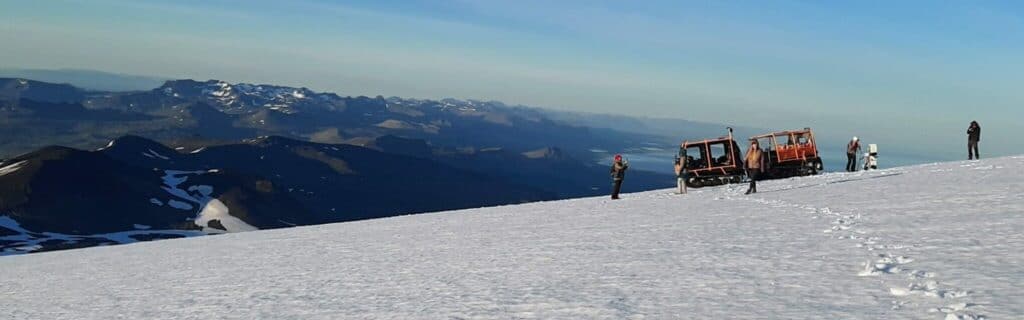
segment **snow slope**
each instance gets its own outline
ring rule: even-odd
[[[693,319],[1024,319],[1024,195],[1024,156],[762,182],[759,194],[745,197],[743,185],[704,189],[680,197],[663,190],[625,195],[621,201],[592,198],[438,213],[346,223],[131,244],[0,258],[0,319],[136,319],[141,318],[224,319],[497,319]]]

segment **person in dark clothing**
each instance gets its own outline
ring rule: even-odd
[[[978,144],[980,140],[981,130],[980,126],[976,121],[972,121],[969,126],[967,131],[968,137],[968,146],[969,160],[980,159],[980,154],[978,150]]]
[[[759,149],[758,142],[755,140],[751,141],[751,145],[747,153],[745,160],[745,165],[750,183],[746,194],[756,193],[756,182],[761,173],[762,151]]]
[[[619,199],[619,195],[626,170],[628,169],[628,162],[624,161],[622,155],[615,155],[613,164],[611,168],[611,174],[613,181],[613,188],[611,196],[611,199]]]
[[[847,158],[848,160],[846,168],[847,172],[853,172],[857,171],[857,156],[861,148],[860,146],[858,137],[854,136],[847,146]]]

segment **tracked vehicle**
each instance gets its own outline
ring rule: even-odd
[[[745,176],[745,172],[743,164],[743,155],[739,145],[734,141],[732,128],[728,128],[728,135],[718,138],[695,141],[685,141],[681,144],[678,156],[685,161],[684,166],[687,172],[686,185],[692,188],[742,182]]]
[[[814,135],[810,128],[805,128],[801,130],[780,131],[751,137],[749,141],[758,141],[759,145],[765,147],[763,153],[766,157],[765,166],[762,173],[765,179],[785,178],[799,176],[815,175],[825,170],[818,152]]]

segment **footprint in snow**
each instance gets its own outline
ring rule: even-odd
[[[843,239],[864,240],[856,247],[864,247],[867,251],[901,249],[909,247],[903,244],[882,244],[879,237],[866,236],[864,231],[853,229],[862,215],[846,212],[834,211],[829,207],[818,208],[789,203],[777,200],[771,200],[755,199],[755,201],[774,206],[790,206],[804,209],[813,215],[813,218],[828,216],[836,217],[829,229],[823,231],[828,234],[846,231],[845,235],[833,236],[837,239]],[[906,287],[893,287],[888,290],[893,296],[902,297],[914,295],[944,299],[954,299],[966,297],[971,293],[965,290],[957,289],[945,289],[941,288],[938,281],[931,280],[920,282],[912,282]],[[904,273],[903,265],[911,263],[915,260],[906,256],[884,253],[877,255],[877,260],[865,262],[864,267],[857,275],[862,277]],[[986,317],[967,311],[967,307],[974,305],[965,302],[932,309],[946,314],[945,319],[984,319]],[[919,281],[936,277],[935,273],[919,270],[905,271],[909,279]],[[899,300],[893,300],[892,310],[901,309],[907,302]],[[963,166],[974,166],[974,163]]]
[[[929,310],[929,312],[936,313],[942,313],[946,314],[945,319],[956,320],[975,320],[986,319],[986,317],[982,315],[978,315],[968,310],[971,307],[976,306],[976,304],[961,302],[938,308],[933,308]]]
[[[961,298],[969,295],[969,292],[965,290],[945,290],[940,288],[938,281],[930,280],[922,283],[915,282],[910,284],[905,288],[900,287],[890,288],[890,293],[895,296],[906,296],[914,294],[919,294],[928,297],[932,297],[944,299],[950,299]]]
[[[894,310],[898,310],[902,308],[907,303],[906,301],[898,300],[892,300],[891,303],[892,305],[891,309]]]
[[[901,265],[909,263],[913,261],[913,259],[903,256],[894,256],[887,254],[880,254],[879,259],[874,262],[866,262],[864,265],[864,270],[858,273],[858,276],[875,276],[883,274],[891,274],[898,273],[902,271]]]
[[[922,270],[911,270],[909,274],[907,275],[912,279],[920,279],[931,278],[935,277],[935,274],[931,272],[927,272]]]

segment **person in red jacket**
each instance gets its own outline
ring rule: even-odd
[[[854,136],[847,146],[847,156],[848,160],[846,170],[849,172],[853,172],[857,171],[857,156],[861,148],[860,146],[858,137]]]

